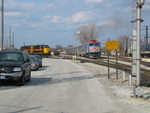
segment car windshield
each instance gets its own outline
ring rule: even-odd
[[[92,43],[88,45],[93,46],[95,45]]]
[[[0,61],[22,61],[23,59],[23,58],[22,54],[18,53],[9,53],[5,52],[7,53],[4,52],[2,53],[0,53]]]
[[[99,46],[100,44],[99,43],[95,43],[95,46]]]

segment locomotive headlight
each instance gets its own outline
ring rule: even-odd
[[[137,0],[136,4],[137,2],[137,7],[142,8],[142,7],[144,4],[145,0]]]
[[[18,71],[16,72],[21,71],[21,68],[20,67],[16,67],[12,70],[14,71]]]

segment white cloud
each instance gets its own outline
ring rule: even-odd
[[[70,29],[78,28],[77,27],[77,25],[69,25],[64,28],[71,30]]]
[[[47,4],[44,4],[44,7],[47,9],[53,8],[55,5],[51,3]],[[41,5],[41,7],[42,7],[42,6]]]
[[[62,16],[58,16],[56,15],[54,16],[46,15],[44,18],[46,21],[54,23],[58,23],[62,21]]]
[[[144,5],[143,8],[149,10],[150,9],[150,5]]]
[[[97,24],[100,26],[113,26],[117,25],[117,22],[112,20],[113,21],[104,21]]]
[[[100,3],[104,1],[102,0],[86,0],[86,2],[91,3]]]
[[[4,15],[10,17],[14,17],[22,16],[26,15],[22,12],[5,12]]]
[[[8,9],[18,9],[16,8],[27,10],[31,10],[29,11],[35,10],[33,11],[40,10],[45,10],[50,9],[56,6],[52,3],[44,3],[40,4],[33,2],[28,2],[28,3],[15,0],[8,0],[8,2],[7,0],[5,4],[7,4],[6,7]]]
[[[76,23],[85,22],[91,20],[92,16],[92,13],[90,12],[79,12],[75,14],[70,17],[66,18],[65,21],[67,23]]]
[[[48,21],[46,22],[57,23],[66,23],[70,24],[75,23],[79,23],[88,21],[92,19],[92,13],[90,12],[80,12],[76,13],[73,15],[69,17],[65,17],[67,18],[57,15],[53,16],[49,15],[44,16],[44,20]]]
[[[45,27],[44,26],[44,24],[42,23],[28,23],[26,24],[33,28]]]
[[[29,3],[19,2],[15,0],[11,0],[7,1],[4,3],[8,5],[5,5],[6,9],[10,8],[10,9],[14,8],[12,9],[16,8],[27,9],[31,9],[37,5],[34,3]]]
[[[125,12],[129,12],[133,11],[133,8],[131,7],[127,7],[122,10]]]

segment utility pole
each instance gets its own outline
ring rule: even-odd
[[[141,23],[143,20],[141,18],[141,9],[144,4],[144,1],[146,0],[137,0],[137,81],[136,86],[140,86],[140,46],[141,32]]]
[[[11,35],[11,26],[9,26],[9,49],[13,48],[12,47],[11,44],[12,46]]]
[[[146,26],[146,38],[145,36],[146,40],[146,49],[147,51],[148,43],[148,26]]]
[[[128,56],[128,37],[126,40],[126,45],[125,56]]]
[[[147,38],[150,38],[149,35],[149,33],[148,33],[150,29],[149,30],[150,25],[144,25],[143,27],[145,28],[141,30],[145,30],[144,43],[144,44],[145,51],[149,51],[148,50],[149,39]]]
[[[136,85],[137,86],[133,87],[133,96],[136,97],[142,97],[143,95],[143,89],[139,86],[141,85],[140,82],[140,46],[141,32],[141,23],[143,20],[141,18],[141,11],[142,7],[144,4],[145,0],[137,0],[136,3],[137,15],[136,22],[137,26],[136,39],[136,52],[133,54],[135,54],[134,57],[135,55],[137,56],[133,59],[136,59],[136,63],[135,61],[136,67]]]
[[[148,49],[148,44],[149,40],[148,42],[149,35],[148,32],[150,26],[149,25],[145,26],[146,28],[146,34],[145,38],[146,50]]]
[[[23,43],[24,47],[26,45],[24,41]]]
[[[14,50],[14,32],[12,32],[12,47]]]
[[[1,12],[1,49],[3,52],[4,46],[3,48],[4,44],[3,46],[4,42],[4,1],[2,0],[1,3],[2,1]]]

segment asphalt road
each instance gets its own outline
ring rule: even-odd
[[[43,60],[43,67],[36,71],[32,71],[32,77],[31,82],[24,84],[26,85],[21,87],[17,86],[13,83],[0,83],[0,113],[134,113],[134,111],[128,106],[126,106],[118,102],[116,97],[104,86],[98,81],[95,75],[94,75],[83,67],[72,61],[66,60],[56,59],[52,59],[48,58]]]

